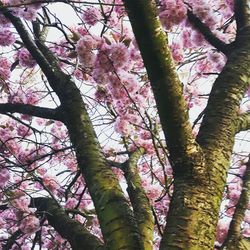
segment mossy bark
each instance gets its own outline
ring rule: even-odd
[[[182,94],[181,85],[178,79],[167,42],[167,38],[160,25],[156,9],[155,1],[151,0],[138,1],[124,0],[133,29],[149,76],[155,97],[160,118],[170,155],[170,159],[174,172],[174,191],[167,219],[167,223],[161,245],[161,249],[175,250],[179,249],[192,250],[200,249],[209,250],[214,248],[215,235],[219,209],[226,180],[227,172],[234,142],[234,137],[237,129],[234,122],[238,117],[239,105],[241,101],[249,83],[250,56],[249,33],[247,26],[241,27],[233,47],[235,51],[230,51],[228,62],[224,69],[214,84],[205,113],[201,128],[196,141],[193,138],[188,118],[187,109]],[[237,23],[249,23],[244,20]],[[248,13],[243,16],[248,17]]]
[[[65,83],[61,98],[61,106],[64,113],[64,121],[68,129],[71,141],[76,151],[76,155],[79,167],[85,179],[88,189],[93,200],[100,224],[105,242],[107,245],[107,249],[113,250],[126,249],[130,250],[135,249],[143,249],[141,238],[134,215],[127,200],[124,195],[122,190],[116,177],[107,163],[102,152],[91,122],[81,97],[80,92],[74,84],[74,83],[69,80]]]
[[[137,163],[139,159],[145,150],[139,147],[135,152],[131,154],[128,160],[123,168],[124,174],[128,185],[127,190],[133,209],[140,232],[142,236],[143,245],[145,250],[152,250],[153,246],[154,226],[154,220],[150,202],[142,185],[140,176],[137,169]]]

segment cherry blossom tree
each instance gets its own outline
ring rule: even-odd
[[[97,0],[1,0],[0,5],[0,85],[1,89],[0,114],[0,249],[70,249],[135,250],[166,249],[171,250],[250,249],[250,182],[249,139],[250,117],[249,113],[250,49],[250,2],[245,0]]]

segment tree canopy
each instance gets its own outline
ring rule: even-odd
[[[7,250],[59,249],[88,250],[213,250],[250,250],[250,167],[249,154],[250,104],[250,2],[245,0],[91,0],[1,0],[0,5],[0,224],[0,249]]]

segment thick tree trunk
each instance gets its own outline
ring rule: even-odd
[[[250,77],[250,58],[249,53],[250,49],[249,42],[248,11],[244,11],[244,17],[236,18],[239,29],[235,43],[231,47],[233,51],[228,52],[229,59],[227,65],[214,83],[199,134],[195,143],[188,121],[188,114],[183,98],[180,85],[167,43],[167,38],[161,28],[156,9],[155,0],[137,0],[139,1],[125,0],[124,1],[149,77],[156,101],[174,172],[174,191],[168,215],[166,228],[161,245],[161,249],[176,250],[201,250],[212,250],[214,246],[216,228],[219,210],[226,180],[227,172],[234,142],[236,127],[234,122],[238,117],[239,105],[248,86]],[[246,9],[246,1],[239,1],[239,5],[244,9]]]

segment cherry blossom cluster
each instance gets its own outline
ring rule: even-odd
[[[93,50],[97,48],[98,43],[96,39],[89,35],[85,35],[78,41],[76,45],[76,49],[79,59],[80,63],[81,63],[86,67],[93,67],[95,61],[95,57],[96,57],[93,51]]]
[[[25,67],[32,68],[37,64],[35,60],[33,59],[31,55],[26,48],[23,48],[19,50],[17,55],[18,57],[19,62],[22,67]]]
[[[41,4],[40,3],[36,3],[36,0],[10,0],[5,4],[8,6],[12,6],[13,13],[18,16],[28,21],[33,21],[36,19],[37,15],[37,10],[41,8]]]
[[[10,78],[11,73],[10,69],[11,65],[10,61],[7,58],[3,57],[1,58],[0,59],[0,82],[7,80]]]
[[[160,7],[159,11],[160,13],[159,15],[162,23],[167,30],[170,30],[174,25],[178,25],[186,19],[187,6],[186,8],[186,6],[182,0],[161,0],[160,3]]]
[[[9,46],[13,44],[16,40],[15,36],[9,29],[5,28],[0,28],[0,46]]]

